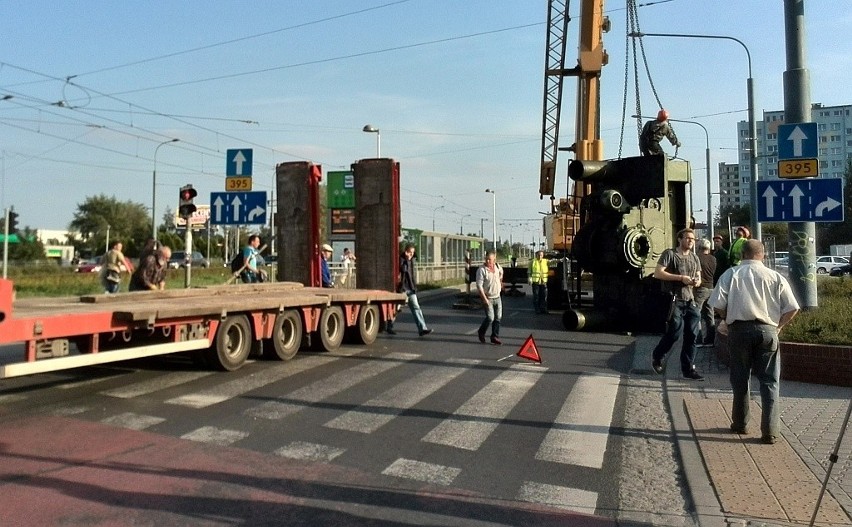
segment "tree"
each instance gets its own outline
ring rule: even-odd
[[[103,253],[107,244],[107,229],[111,240],[118,240],[123,243],[125,255],[136,257],[151,233],[150,217],[144,205],[130,201],[121,202],[114,197],[109,197],[102,195],[88,197],[78,206],[73,219],[69,224],[69,230],[80,233],[80,239],[72,241],[76,250],[83,254],[99,255]]]

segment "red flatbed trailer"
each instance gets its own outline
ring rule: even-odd
[[[242,366],[252,351],[289,361],[303,346],[322,351],[334,351],[345,341],[370,345],[376,338],[382,323],[394,318],[406,295],[378,290],[312,288],[294,282],[230,285],[191,289],[48,298],[31,298],[14,301],[12,281],[0,279],[0,346],[23,345],[23,360],[0,363],[0,379],[172,353],[191,352],[201,362],[212,368],[231,371]]]

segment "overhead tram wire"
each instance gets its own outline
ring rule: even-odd
[[[398,0],[393,2],[336,15],[331,16],[278,29],[261,33],[255,34],[197,47],[139,60],[123,64],[108,67],[77,74],[75,76],[91,75],[95,74],[147,63],[214,48],[263,37],[287,31],[304,28],[309,26],[340,19],[381,9],[392,6],[409,2],[410,0]]]

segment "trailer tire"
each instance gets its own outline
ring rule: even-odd
[[[298,312],[294,310],[286,310],[276,316],[271,337],[275,355],[267,354],[271,358],[277,358],[283,361],[291,360],[297,353],[302,345],[303,337],[303,324],[300,316]]]
[[[380,319],[379,310],[377,306],[373,305],[363,305],[359,311],[358,317],[356,325],[346,328],[346,340],[353,343],[367,345],[372,344],[376,339],[380,331],[382,323]]]
[[[335,306],[330,306],[322,310],[317,331],[311,337],[311,343],[316,351],[334,351],[339,348],[343,340],[345,327],[345,321],[342,308]]]
[[[240,368],[245,362],[252,348],[252,335],[250,323],[245,315],[226,317],[220,324],[212,347],[208,349],[207,356],[208,362],[216,368],[227,371],[234,371]]]

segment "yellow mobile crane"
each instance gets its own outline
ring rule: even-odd
[[[551,210],[544,220],[549,249],[569,255],[573,240],[580,225],[579,209],[582,197],[588,194],[588,183],[575,183],[571,194],[557,203],[554,195],[563,81],[566,76],[577,76],[576,142],[566,149],[573,152],[577,160],[603,161],[603,147],[599,129],[600,77],[603,66],[608,63],[608,56],[603,47],[603,34],[611,29],[609,19],[603,15],[604,0],[582,0],[578,64],[572,68],[565,68],[565,55],[569,17],[567,0],[549,0],[548,5],[548,32],[546,50],[543,127],[539,193],[541,197],[549,194],[551,202]]]
[[[603,34],[611,29],[609,20],[604,14],[604,0],[581,0],[578,64],[572,68],[565,68],[566,35],[569,21],[568,0],[550,0],[548,4],[548,32],[546,50],[542,147],[539,188],[540,198],[550,194],[551,210],[544,220],[549,249],[557,254],[559,263],[548,280],[548,309],[565,308],[563,323],[568,330],[595,327],[653,331],[662,327],[669,307],[652,272],[662,251],[672,246],[676,232],[690,224],[685,189],[690,180],[689,163],[655,155],[604,160],[603,144],[600,138],[600,75],[609,58],[603,47]],[[563,81],[566,76],[577,76],[576,139],[570,147],[560,149],[558,144]],[[575,155],[568,168],[568,175],[573,185],[557,203],[554,193],[558,150],[567,150]],[[583,278],[591,277],[591,288]]]

